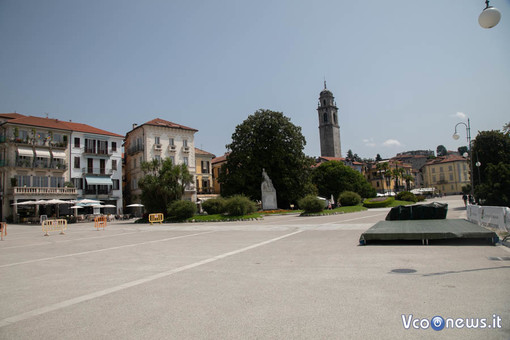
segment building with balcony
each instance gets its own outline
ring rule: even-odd
[[[140,203],[141,190],[138,186],[138,181],[143,177],[143,173],[141,169],[141,164],[154,159],[161,160],[170,158],[174,164],[186,164],[194,179],[192,183],[186,187],[183,198],[195,202],[197,193],[195,185],[196,181],[196,164],[194,142],[194,135],[198,130],[161,119],[157,118],[140,125],[133,124],[133,129],[126,134],[124,146],[125,154],[125,187],[126,189],[124,194],[126,203]]]
[[[456,155],[449,155],[430,160],[423,166],[422,170],[425,186],[435,188],[437,192],[445,194],[457,194],[462,193],[462,187],[470,184],[469,168],[469,164],[466,158]]]
[[[18,204],[24,201],[58,199],[69,201],[89,197],[103,200],[118,207],[122,206],[122,190],[114,185],[120,186],[121,174],[121,150],[113,152],[111,148],[104,152],[105,140],[108,146],[117,145],[121,146],[123,136],[115,134],[86,125],[46,118],[15,114],[0,114],[0,179],[1,219],[12,217],[16,220],[19,215],[23,215],[25,209],[18,210]],[[101,141],[99,149],[92,150],[89,156],[84,148],[75,147],[76,138],[92,139]],[[88,167],[84,164],[91,165],[91,177],[101,178],[103,182],[87,183]],[[120,165],[118,176],[114,171],[112,163]],[[64,206],[64,213],[73,213]],[[79,170],[75,169],[77,164],[81,164]],[[95,191],[89,193],[89,189]]]
[[[413,189],[416,178],[411,165],[395,160],[386,160],[382,161],[364,164],[363,173],[368,182],[376,189],[377,193],[385,195],[390,194],[397,193],[401,191],[407,190],[407,183],[404,176],[412,176],[412,180],[409,180],[409,189]],[[394,176],[395,172],[400,172],[401,175],[397,178]]]
[[[76,198],[76,190],[65,185],[69,181],[68,160],[69,152],[68,143],[72,132],[59,120],[16,114],[1,114],[0,119],[0,176],[1,220],[11,217],[16,220],[19,213],[17,203],[29,200],[52,199],[72,200]]]
[[[66,125],[71,129],[70,146],[70,177],[73,184],[77,191],[78,198],[83,198],[100,200],[105,204],[111,204],[117,207],[116,211],[119,213],[123,205],[122,186],[122,144],[124,136],[83,124],[71,122],[66,122]]]

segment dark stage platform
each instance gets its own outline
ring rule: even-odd
[[[497,234],[468,221],[463,219],[436,219],[434,220],[409,220],[387,221],[380,221],[360,236],[360,244],[363,245],[378,241],[406,241],[421,240],[423,244],[428,244],[430,240],[484,240],[489,240],[492,245],[498,242],[498,238]]]

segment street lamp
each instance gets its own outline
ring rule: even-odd
[[[480,15],[478,19],[478,21],[481,27],[488,29],[493,27],[497,25],[501,19],[501,15],[498,9],[489,5],[489,0],[486,0],[485,3],[486,3],[486,7],[485,8]]]
[[[472,196],[474,194],[474,190],[473,171],[473,163],[472,165],[473,158],[471,152],[471,144],[470,125],[470,121],[468,117],[467,122],[467,124],[463,122],[460,122],[455,125],[455,130],[453,136],[452,136],[454,140],[458,140],[460,137],[459,133],[457,131],[457,126],[462,125],[464,125],[466,129],[466,133],[468,146],[468,155],[466,155],[470,157],[469,167],[470,165],[470,174],[471,192]]]

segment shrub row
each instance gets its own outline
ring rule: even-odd
[[[247,197],[243,195],[237,195],[227,198],[220,198],[210,199],[202,203],[202,208],[210,215],[217,214],[221,214],[225,213],[230,216],[239,216],[251,214],[257,210],[256,203],[252,201]]]
[[[363,202],[363,206],[367,208],[377,208],[390,206],[393,201],[394,203],[395,198],[391,197],[380,197],[382,198],[377,198],[367,199]]]

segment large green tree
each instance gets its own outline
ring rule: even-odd
[[[138,185],[142,189],[141,199],[142,203],[148,213],[166,213],[169,203],[181,199],[185,191],[185,187],[193,182],[193,176],[189,173],[188,168],[185,164],[174,165],[169,157],[161,161],[155,159],[149,162],[142,162],[141,166],[144,176],[139,180]]]
[[[301,132],[301,128],[291,123],[290,119],[281,113],[268,110],[258,110],[237,126],[232,136],[232,142],[226,146],[229,151],[226,163],[223,167],[218,180],[221,185],[222,195],[229,196],[236,194],[243,194],[255,200],[261,200],[262,169],[265,169],[272,181],[277,193],[278,206],[283,208],[295,203],[307,194],[314,191],[310,176],[310,168],[314,160],[305,156],[303,151],[306,143],[305,139]]]
[[[475,192],[475,196],[481,199],[485,205],[510,206],[510,196],[509,192],[510,188],[510,134],[501,131],[494,130],[490,131],[483,131],[479,133],[474,141],[472,149],[472,163],[474,167],[473,179]],[[479,167],[475,166],[477,162],[481,163]]]
[[[348,191],[352,191],[357,193],[364,198],[376,196],[376,191],[363,176],[362,174],[338,161],[329,161],[323,163],[313,170],[312,179],[313,183],[316,185],[320,195],[324,197],[328,198],[332,195],[336,200],[339,196],[341,192]]]

